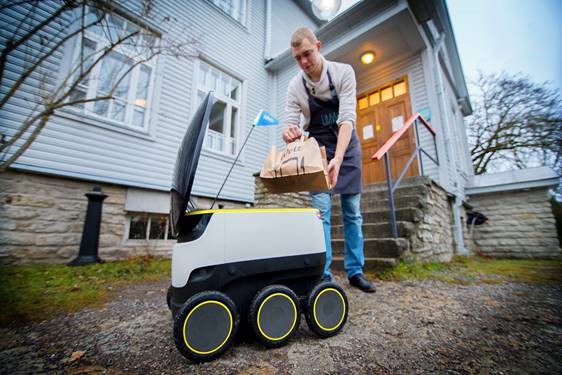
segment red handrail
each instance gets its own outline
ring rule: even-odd
[[[377,152],[371,157],[371,160],[380,160],[384,155],[410,127],[414,124],[415,120],[419,118],[424,126],[435,136],[436,134],[435,130],[431,126],[419,113],[416,113],[410,117],[405,124],[388,139],[383,146],[381,146]]]

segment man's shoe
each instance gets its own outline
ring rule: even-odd
[[[356,287],[364,292],[371,293],[376,292],[376,288],[368,279],[367,280],[363,274],[357,274],[348,279],[350,284],[355,287]]]
[[[330,275],[323,275],[321,279],[321,282],[332,282],[332,276]]]

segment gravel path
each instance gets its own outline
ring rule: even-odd
[[[337,280],[345,287],[350,303],[350,316],[347,324],[339,335],[328,339],[319,339],[307,330],[304,320],[295,338],[284,348],[267,350],[254,343],[236,343],[225,355],[211,363],[196,365],[183,358],[176,349],[171,337],[172,320],[165,303],[166,281],[132,286],[124,290],[102,309],[87,309],[75,314],[59,316],[51,320],[27,325],[0,328],[0,373],[12,374],[25,373],[106,373],[111,374],[132,373],[145,374],[176,373],[229,374],[342,373],[365,374],[415,373],[478,374],[497,373],[522,374],[535,373],[562,374],[562,285],[536,286],[521,284],[492,285],[488,284],[455,285],[438,282],[379,282],[377,293],[369,295],[350,288],[339,274]]]

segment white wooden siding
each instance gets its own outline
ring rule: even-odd
[[[317,29],[317,24],[295,3],[291,1],[270,0],[272,5],[271,14],[271,57],[275,57],[286,50],[290,47],[290,39],[293,31],[299,27],[305,26],[313,30]],[[289,29],[289,33],[285,31]]]
[[[157,84],[151,109],[149,134],[122,132],[87,119],[78,122],[71,116],[53,116],[41,134],[28,150],[12,166],[16,168],[90,180],[114,183],[165,191],[169,189],[178,146],[194,111],[192,84],[198,78],[194,67],[197,58],[186,60],[166,56],[159,59],[156,69]],[[264,68],[263,51],[265,32],[265,0],[248,0],[246,25],[242,25],[212,4],[205,1],[184,1],[162,0],[154,3],[154,18],[146,21],[161,30],[164,38],[176,38],[189,33],[199,39],[201,57],[243,81],[240,142],[243,142],[251,123],[260,109],[271,106],[271,78]],[[259,170],[270,143],[270,130],[255,129],[242,157],[221,194],[222,198],[249,202],[253,201],[254,187],[253,173]],[[235,157],[220,156],[205,151],[201,157],[193,189],[193,194],[212,197],[216,194]],[[28,102],[36,92],[40,76],[28,80],[17,97],[13,99],[0,115],[2,131],[11,135],[29,113]],[[9,85],[24,62],[24,52],[9,61],[5,78]],[[16,24],[26,12],[13,12],[2,14],[2,28],[7,24]],[[57,52],[45,65],[57,73],[63,64],[63,52]],[[40,15],[45,17],[56,4],[46,1],[40,3]],[[138,7],[136,2],[130,1],[122,6],[132,10]],[[279,24],[276,33],[291,33]],[[27,53],[40,45],[32,43]],[[165,16],[173,18],[170,22],[162,21]],[[50,29],[47,33],[53,34],[57,31]]]

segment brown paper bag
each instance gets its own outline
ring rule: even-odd
[[[327,161],[325,147],[320,147],[314,138],[302,138],[291,143],[286,146],[285,150],[279,151],[275,145],[273,145],[265,161],[259,176],[269,192],[274,193],[299,192],[302,191],[324,191],[330,189],[327,171]]]

